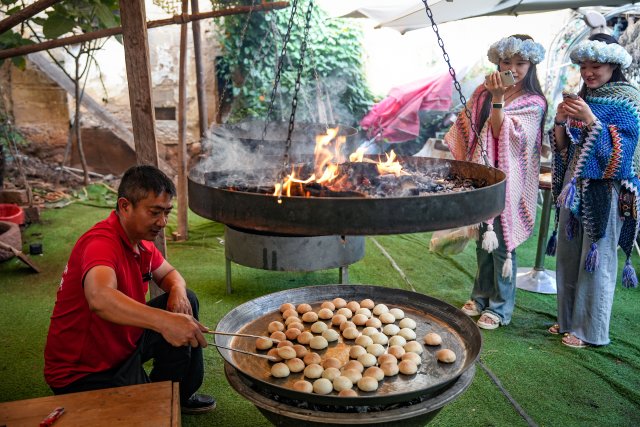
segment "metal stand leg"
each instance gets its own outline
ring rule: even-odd
[[[231,280],[231,261],[227,258],[225,258],[225,262],[226,282],[226,291],[227,295],[232,293]]]
[[[348,266],[341,266],[343,267],[339,267],[339,284],[348,284],[349,280],[348,275]]]
[[[544,189],[543,194],[543,204],[536,256],[534,268],[530,270],[526,267],[518,268],[516,287],[528,291],[549,294],[557,294],[556,286],[555,271],[545,270],[544,265],[545,252],[549,226],[551,206],[551,189]]]

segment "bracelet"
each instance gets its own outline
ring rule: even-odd
[[[492,108],[497,109],[502,109],[504,105],[504,102],[499,102],[501,103],[492,103]]]
[[[567,120],[561,121],[554,120],[554,125],[557,126],[565,126],[567,124]]]

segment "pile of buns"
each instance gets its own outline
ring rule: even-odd
[[[340,396],[357,396],[356,388],[363,392],[375,392],[384,378],[399,375],[415,375],[423,361],[423,346],[416,339],[417,321],[407,317],[401,309],[388,307],[384,304],[376,304],[370,299],[348,302],[342,298],[336,298],[331,301],[323,301],[316,313],[311,305],[306,303],[295,305],[286,302],[280,306],[282,321],[272,321],[267,327],[268,336],[256,339],[256,348],[276,358],[271,367],[271,375],[275,378],[285,378],[292,374],[300,374],[301,378],[293,384],[293,390],[324,395],[336,392]],[[339,340],[341,335],[349,350],[349,361],[344,363],[338,358],[320,355],[329,345]],[[444,363],[454,363],[457,355],[452,351],[444,348],[435,353],[438,361]],[[432,332],[424,336],[424,344],[439,347],[443,342],[439,335]]]

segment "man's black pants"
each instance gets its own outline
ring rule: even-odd
[[[203,355],[201,346],[194,348],[189,346],[175,347],[170,344],[157,332],[150,330],[145,330],[138,342],[136,351],[119,367],[105,371],[90,374],[62,388],[51,388],[54,394],[61,394],[162,381],[180,382],[180,394],[181,402],[185,402],[194,393],[198,390],[202,383],[204,375]],[[149,301],[147,305],[166,310],[168,295],[166,293]],[[196,295],[191,290],[187,290],[188,298],[191,304],[194,318],[198,319],[199,304]],[[142,365],[153,358],[153,368],[148,376]]]

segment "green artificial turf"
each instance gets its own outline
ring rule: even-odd
[[[483,331],[483,349],[480,360],[535,424],[546,426],[640,426],[640,330],[637,313],[640,302],[640,290],[617,288],[611,326],[611,346],[578,350],[560,345],[560,337],[548,334],[545,329],[555,321],[556,301],[555,295],[545,295],[518,290],[512,324],[493,331]],[[0,402],[51,395],[43,379],[43,349],[57,286],[69,253],[77,238],[94,223],[108,216],[109,209],[96,207],[89,199],[61,208],[42,211],[42,223],[26,228],[23,237],[25,248],[32,242],[43,242],[44,255],[32,258],[44,271],[36,275],[15,258],[0,265],[0,374]],[[337,283],[337,269],[308,273],[272,272],[232,265],[234,294],[226,295],[223,237],[223,227],[190,213],[189,241],[167,243],[169,261],[178,268],[201,301],[201,322],[214,327],[219,319],[235,306],[264,294],[299,286]],[[349,282],[417,290],[458,307],[467,300],[475,271],[475,245],[471,244],[459,255],[445,257],[428,253],[429,234],[367,237],[365,258],[349,267]],[[466,392],[443,409],[430,424],[437,426],[523,426],[528,424],[479,364],[473,382]],[[201,391],[217,396],[218,408],[212,413],[199,416],[183,416],[183,425],[269,426],[267,420],[249,403],[234,392],[223,377],[221,356],[211,347],[205,351],[206,377]],[[536,234],[517,250],[519,266],[533,266],[537,239]],[[393,258],[406,277],[402,278],[382,252],[380,246]],[[555,259],[547,257],[545,266],[553,270]],[[173,217],[167,235],[172,232],[176,221]],[[634,264],[640,268],[640,260],[634,254]],[[103,197],[102,202],[111,203],[111,199]]]

